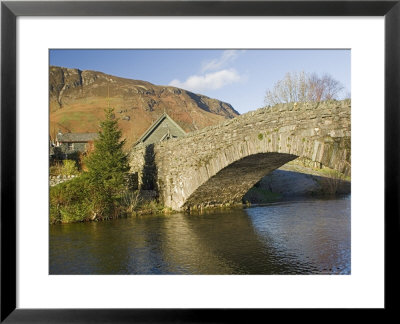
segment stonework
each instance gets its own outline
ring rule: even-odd
[[[92,142],[98,138],[98,133],[67,133],[63,134],[59,132],[56,136],[56,146],[62,153],[85,152],[89,147]]]
[[[149,189],[158,191],[160,200],[167,206],[175,210],[181,210],[239,203],[246,192],[265,175],[297,157],[302,157],[349,175],[351,171],[351,102],[348,100],[317,103],[293,104],[283,104],[272,107],[264,108],[244,114],[215,126],[207,127],[195,132],[189,133],[183,137],[148,146],[140,144],[133,148],[130,155],[130,164],[133,172],[138,174],[139,186],[153,182]]]
[[[57,185],[70,180],[76,177],[75,175],[66,176],[60,175],[56,176],[50,176],[49,179],[49,183],[50,187]]]

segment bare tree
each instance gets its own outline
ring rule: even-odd
[[[300,102],[305,102],[310,101],[317,102],[325,100],[336,99],[337,97],[343,89],[343,87],[340,82],[332,78],[329,74],[324,74],[321,78],[315,73],[311,74],[307,74],[304,72],[293,72],[289,73],[286,73],[285,77],[275,83],[272,89],[267,90],[265,98],[265,105],[274,105],[279,103]]]
[[[308,78],[308,82],[307,87],[308,88],[307,95],[307,101],[315,102],[319,102],[322,100],[324,93],[324,87],[323,83],[316,73],[312,73]]]
[[[325,73],[321,79],[321,82],[324,88],[324,93],[322,101],[323,100],[327,100],[336,99],[338,95],[344,88],[339,81],[338,81],[334,79],[329,75]]]
[[[265,98],[266,104],[273,105],[280,103],[296,102],[305,100],[307,91],[306,84],[306,76],[304,72],[297,73],[296,71],[291,73],[286,73],[285,78],[276,82],[272,90],[268,90]]]

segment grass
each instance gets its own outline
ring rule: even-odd
[[[132,210],[131,214],[134,215],[157,214],[169,214],[173,212],[171,208],[166,207],[155,199],[154,199],[146,201],[142,201]]]
[[[63,160],[62,163],[58,162],[51,166],[50,165],[49,172],[50,176],[55,176],[62,175],[64,176],[79,175],[79,173],[78,166],[76,162],[72,160]]]
[[[68,128],[70,128],[75,125],[78,124],[81,129],[88,129],[92,128],[94,127],[92,126],[97,124],[99,120],[98,116],[90,114],[87,113],[89,112],[83,111],[66,111],[60,116],[59,117],[59,123],[64,126]]]
[[[341,180],[350,181],[351,181],[351,177],[349,176],[345,176],[344,174],[332,169],[325,167],[321,168],[323,169],[317,169],[321,174],[322,175],[328,177],[326,178],[331,178],[335,179],[340,178]]]
[[[310,165],[306,162],[311,162],[310,160],[302,159],[299,158],[294,160],[287,163],[286,165],[288,166],[292,166],[296,168],[298,166],[301,168],[312,170],[312,174],[319,176],[330,178],[336,178],[340,177],[343,180],[351,182],[351,176],[347,176],[333,169],[323,166],[321,167],[323,168],[314,167]],[[297,172],[301,172],[302,171],[296,169],[295,171]]]

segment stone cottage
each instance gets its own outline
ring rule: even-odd
[[[90,143],[94,141],[98,137],[98,133],[67,133],[63,134],[59,132],[56,137],[56,141],[55,146],[59,148],[61,152],[67,154],[77,152],[84,152],[88,150]]]

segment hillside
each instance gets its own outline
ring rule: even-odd
[[[49,75],[50,121],[50,135],[53,139],[58,130],[65,132],[96,132],[100,121],[104,116],[104,108],[109,106],[114,108],[116,117],[126,142],[126,148],[130,147],[165,110],[186,132],[202,128],[235,117],[238,113],[230,104],[214,99],[171,86],[159,86],[144,81],[121,78],[94,71],[73,69],[51,66]]]

